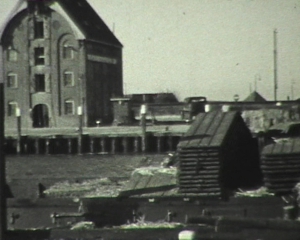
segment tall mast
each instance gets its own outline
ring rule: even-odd
[[[4,240],[5,238],[5,233],[7,229],[6,216],[6,197],[5,193],[6,181],[6,167],[4,151],[4,84],[3,63],[3,50],[1,46],[0,47],[0,240]],[[2,74],[1,72],[2,69]]]
[[[273,33],[274,43],[274,100],[277,101],[277,91],[278,87],[277,70],[277,31],[275,28]]]

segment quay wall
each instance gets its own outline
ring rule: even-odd
[[[211,222],[218,217],[228,217],[245,219],[256,219],[261,222],[267,219],[281,219],[283,215],[282,210],[282,203],[281,199],[276,197],[256,198],[233,198],[225,202],[219,199],[206,197],[198,198],[188,202],[179,197],[156,197],[154,203],[147,198],[129,198],[125,199],[119,198],[104,198],[82,199],[83,207],[81,212],[79,200],[70,198],[68,199],[38,199],[34,200],[22,199],[12,199],[8,201],[8,215],[9,228],[21,229],[30,228],[53,227],[66,226],[68,222],[74,223],[82,220],[94,222],[97,228],[111,226],[119,226],[134,221],[134,211],[138,220],[148,222],[166,222],[191,223],[194,221],[200,221],[204,219]],[[54,213],[61,215],[54,221],[50,216]],[[14,220],[12,218],[17,215],[20,216]]]

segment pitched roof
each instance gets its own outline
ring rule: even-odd
[[[261,96],[258,92],[254,91],[243,101],[246,102],[266,102],[266,99]]]
[[[69,16],[79,28],[83,33],[87,40],[93,40],[113,44],[121,47],[122,45],[120,42],[110,30],[104,22],[91,6],[86,0],[56,0],[62,7],[66,11]]]
[[[239,113],[234,111],[225,112],[217,111],[214,111],[206,113],[201,113],[197,116],[195,120],[183,138],[180,142],[178,146],[180,148],[187,148],[210,147],[218,147],[222,145],[225,138],[228,134],[230,127],[238,121],[243,122],[243,121]]]
[[[296,154],[297,155],[296,160],[300,163],[299,157],[300,153],[300,139],[298,138],[291,138],[287,139],[283,139],[280,141],[276,143],[270,144],[263,148],[262,154],[263,156],[274,155],[288,155],[292,154],[292,155]]]
[[[1,44],[2,36],[9,23],[11,19],[17,15],[17,13],[18,13],[26,8],[26,5],[25,0],[18,0],[18,1],[15,5],[13,9],[9,12],[3,23],[0,27],[0,42]]]
[[[86,0],[50,0],[45,2],[49,7],[55,11],[61,8],[64,13],[74,24],[78,28],[81,33],[79,39],[83,39],[95,41],[110,44],[118,47],[122,47],[122,45],[116,37],[110,30],[104,22],[91,6]],[[16,5],[9,15],[5,23],[0,29],[0,38],[1,38],[10,21],[19,13],[27,8],[26,3],[25,5],[26,0],[20,0]],[[58,3],[59,7],[56,8]]]

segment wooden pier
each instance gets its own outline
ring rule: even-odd
[[[85,154],[87,153],[92,154],[141,153],[145,152],[160,153],[170,151],[175,151],[178,143],[181,137],[187,130],[189,126],[188,124],[180,124],[176,125],[150,125],[146,127],[146,131],[139,126],[107,126],[91,128],[83,128],[82,131],[77,129],[63,129],[51,128],[29,129],[23,129],[21,132],[16,130],[7,130],[5,133],[6,141],[5,152],[8,154]]]

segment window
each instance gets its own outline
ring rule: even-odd
[[[10,88],[16,88],[18,87],[17,74],[13,73],[8,73],[7,78],[7,87]]]
[[[66,72],[68,71],[64,72],[64,86],[68,87],[73,86],[74,86],[74,76],[73,72]]]
[[[12,101],[8,103],[8,116],[16,116],[16,110],[18,106],[17,102],[13,101]]]
[[[38,92],[45,92],[45,75],[43,74],[36,74],[35,77],[35,91]]]
[[[8,47],[7,54],[7,60],[11,62],[16,62],[17,60],[18,55],[17,51],[13,49],[10,47],[9,49]]]
[[[74,115],[74,101],[72,100],[65,100],[64,106],[65,108],[65,115]]]
[[[34,33],[35,39],[45,38],[44,37],[44,22],[42,21],[35,21],[34,29]]]
[[[73,47],[67,44],[66,43],[63,47],[63,58],[66,59],[73,59],[74,55]]]
[[[45,48],[39,47],[34,49],[35,59],[35,65],[43,65],[45,64],[45,60],[44,49]]]

